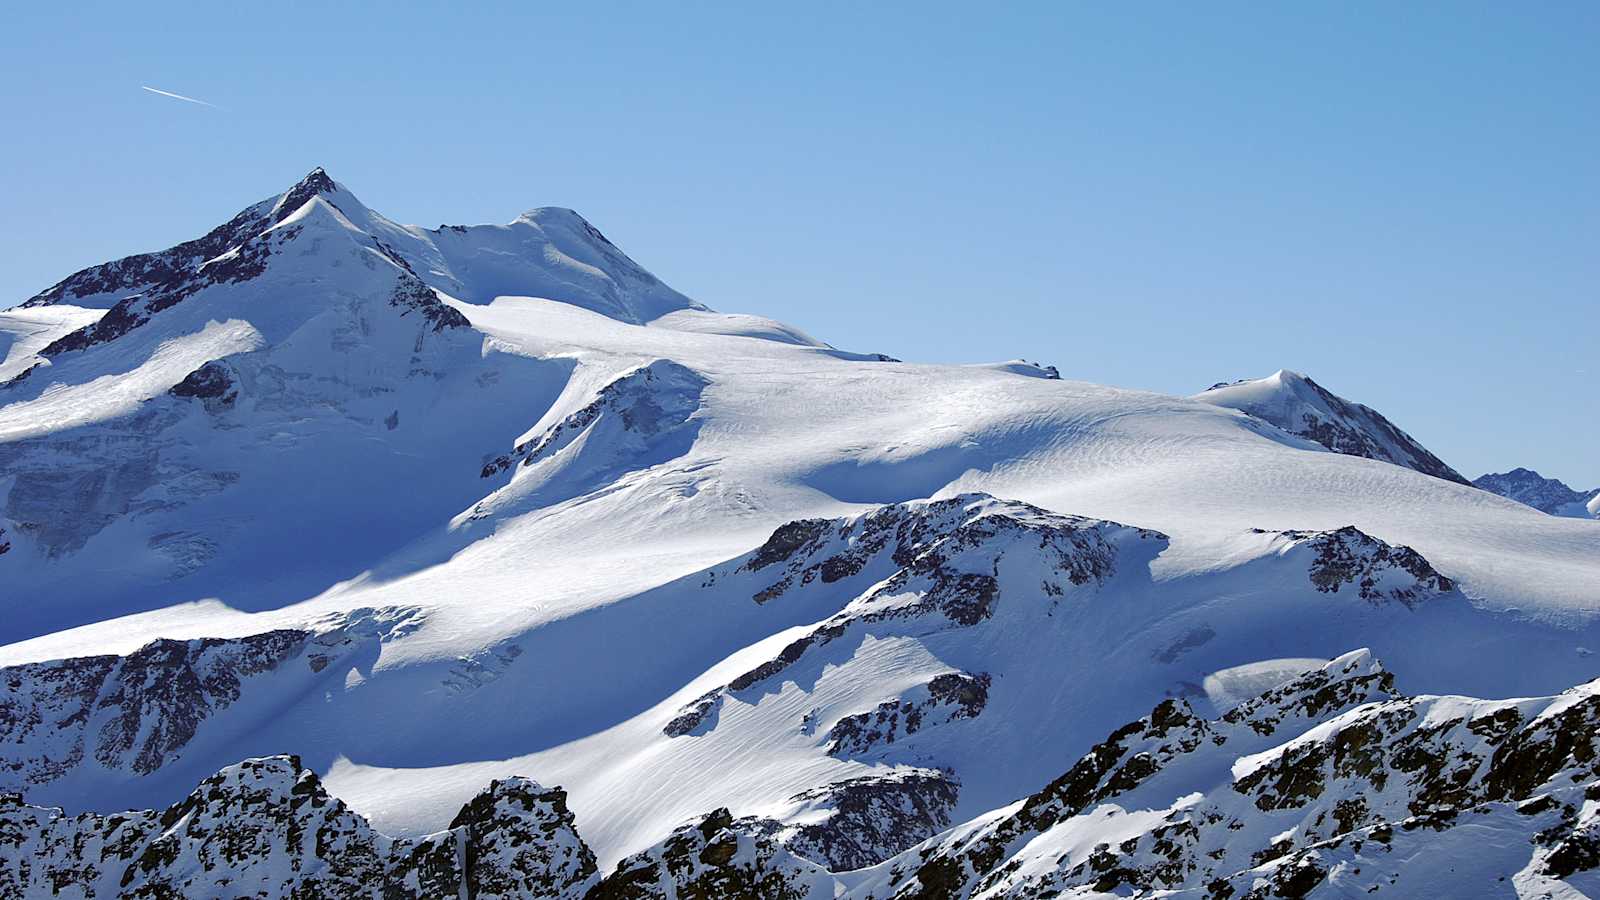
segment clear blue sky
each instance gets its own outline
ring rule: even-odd
[[[1414,3],[1098,4],[781,4],[611,6],[519,3],[322,8],[315,4],[18,4],[0,31],[6,135],[0,146],[0,307],[19,301],[81,266],[191,238],[320,164],[377,210],[418,225],[509,220],[534,205],[574,206],[667,282],[717,309],[772,315],[841,346],[930,361],[1041,359],[1073,378],[1179,393],[1288,366],[1386,413],[1468,476],[1524,464],[1586,488],[1600,483],[1600,4]],[[143,92],[144,84],[207,100],[216,110]]]

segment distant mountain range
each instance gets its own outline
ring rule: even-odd
[[[1552,515],[1585,518],[1600,518],[1600,488],[1580,493],[1558,480],[1544,478],[1536,472],[1525,468],[1517,468],[1508,472],[1486,474],[1474,480],[1473,484],[1480,488],[1517,501]]]

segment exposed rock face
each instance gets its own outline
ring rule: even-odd
[[[189,797],[166,810],[68,816],[57,810],[23,805],[16,796],[0,797],[0,897],[54,896],[165,898],[226,896],[359,898],[516,897],[580,898],[596,879],[594,857],[575,832],[563,791],[544,789],[524,778],[495,782],[466,805],[449,830],[415,841],[389,839],[325,791],[317,777],[293,757],[281,756],[243,761],[205,780]]]
[[[788,592],[883,572],[888,576],[813,630],[785,647],[778,655],[690,704],[666,728],[668,734],[689,734],[713,717],[724,695],[755,689],[818,649],[845,636],[865,631],[914,634],[954,627],[976,627],[990,618],[1003,598],[999,571],[1010,560],[1041,577],[1027,583],[1029,602],[1056,603],[1071,590],[1101,585],[1116,574],[1118,554],[1125,545],[1146,542],[1159,547],[1167,539],[1158,533],[1103,521],[1050,513],[1024,503],[970,493],[944,500],[891,505],[853,519],[796,521],[777,528],[768,541],[744,559],[708,576],[708,586],[731,574],[773,571],[772,583],[752,595],[754,603],[779,603]],[[840,754],[850,746],[879,744],[939,722],[979,715],[987,698],[987,676],[970,674],[926,686],[929,693],[887,702],[881,726],[875,726],[880,710],[865,713],[835,735]],[[932,718],[922,718],[931,709],[939,710]]]
[[[987,702],[991,678],[986,674],[948,673],[936,677],[918,690],[881,704],[873,712],[851,715],[839,720],[829,731],[830,743],[828,751],[833,756],[859,758],[869,756],[874,749],[893,744],[898,739],[955,719],[974,718],[981,713]]]
[[[1049,787],[1027,799],[1012,813],[969,826],[905,854],[851,896],[922,898],[1051,896],[1078,891],[1148,894],[1169,890],[1218,897],[1353,896],[1395,887],[1397,896],[1458,893],[1473,882],[1452,885],[1405,879],[1406,868],[1431,854],[1460,854],[1446,863],[1469,873],[1483,835],[1511,855],[1498,863],[1526,889],[1600,865],[1594,840],[1600,808],[1585,799],[1600,794],[1600,682],[1542,700],[1488,701],[1396,695],[1390,678],[1363,651],[1347,655],[1210,721],[1199,718],[1183,701],[1166,700],[1146,718],[1120,729]],[[1074,843],[1073,834],[1101,837],[1099,844]]]
[[[277,199],[253,205],[203,236],[159,252],[134,255],[79,271],[23,303],[24,307],[64,303],[75,304],[105,296],[119,301],[129,294],[169,295],[193,279],[204,264],[238,248],[280,222],[313,197],[333,192],[336,186],[321,168],[317,168]]]
[[[1088,894],[1209,896],[1228,898],[1463,895],[1491,882],[1510,881],[1519,895],[1560,894],[1600,867],[1600,680],[1548,698],[1496,701],[1399,695],[1390,676],[1364,651],[1355,651],[1262,694],[1215,719],[1202,718],[1181,699],[1166,700],[1146,717],[1118,729],[1052,783],[1025,800],[946,831],[956,788],[944,773],[911,769],[839,783],[792,798],[810,811],[790,824],[715,811],[623,861],[602,880],[565,804],[565,794],[518,777],[496,781],[463,807],[448,830],[411,841],[387,838],[333,797],[292,756],[248,760],[207,778],[187,799],[165,810],[71,816],[0,796],[0,897],[222,896],[372,898],[715,898],[1025,898]],[[831,875],[887,858],[887,863],[841,878]],[[896,843],[924,841],[895,855]]]
[[[700,395],[707,382],[702,375],[669,360],[657,360],[615,379],[600,390],[595,399],[544,432],[539,438],[518,445],[510,452],[485,463],[480,475],[487,478],[510,469],[518,463],[529,466],[555,455],[575,441],[578,436],[609,421],[626,443],[646,444],[684,426],[700,404]]]
[[[1559,480],[1545,478],[1536,472],[1525,468],[1517,468],[1505,473],[1488,473],[1472,481],[1473,486],[1511,499],[1552,515],[1580,517],[1600,517],[1600,488],[1585,492],[1574,490]]]
[[[407,274],[399,278],[390,299],[390,305],[401,310],[402,318],[414,312],[419,314],[433,332],[437,332],[452,328],[465,328],[471,325],[462,313],[442,302],[434,290],[413,275]],[[410,267],[397,259],[404,269]]]
[[[174,396],[201,399],[210,408],[217,406],[231,406],[238,397],[237,376],[229,365],[220,361],[210,361],[197,369],[168,391]]]
[[[749,823],[736,823],[726,808],[713,811],[700,822],[679,827],[662,843],[624,860],[588,896],[588,900],[678,900],[822,900],[833,897],[832,879],[821,866],[793,854],[760,828]]]
[[[574,818],[566,806],[566,793],[559,789],[545,789],[525,777],[494,781],[466,805],[450,824],[450,832],[463,847],[467,896],[482,898],[555,897],[578,896],[597,876],[595,856],[574,830]]]
[[[792,588],[818,580],[826,584],[857,574],[874,561],[887,558],[905,571],[902,580],[944,569],[953,557],[1024,534],[1037,535],[1043,553],[1055,564],[1064,582],[1079,586],[1103,581],[1115,572],[1115,554],[1109,535],[1123,529],[1149,539],[1165,539],[1155,532],[1081,517],[1058,515],[1018,501],[1001,501],[983,494],[964,494],[944,500],[888,505],[858,518],[834,520],[802,520],[782,526],[736,570],[755,571],[783,563],[778,579],[754,596],[757,602],[769,602]],[[959,617],[982,616],[981,610],[950,610]],[[949,576],[959,581],[960,572]]]
[[[950,814],[958,799],[959,787],[947,772],[903,767],[885,775],[862,776],[812,789],[790,799],[801,811],[791,818],[800,824],[785,824],[770,820],[741,820],[741,824],[766,831],[799,856],[822,863],[831,871],[849,871],[877,864],[941,832],[951,824]],[[826,816],[818,821],[818,812]]]
[[[216,257],[206,259],[192,269],[155,268],[148,272],[159,279],[146,285],[141,292],[117,301],[97,322],[57,339],[42,350],[41,355],[51,357],[109,342],[149,322],[152,317],[205,288],[223,284],[235,284],[251,280],[264,273],[269,258],[299,235],[300,227],[287,226],[275,230],[256,233]]]
[[[1337,593],[1343,588],[1353,591],[1362,599],[1374,604],[1397,602],[1407,606],[1452,593],[1456,587],[1452,580],[1441,574],[1423,557],[1409,547],[1390,545],[1351,526],[1332,531],[1318,532],[1288,531],[1281,534],[1290,541],[1285,553],[1308,552],[1313,555],[1308,567],[1309,579],[1319,592]]]
[[[1268,378],[1216,384],[1194,399],[1242,411],[1338,453],[1389,462],[1444,479],[1467,485],[1466,479],[1374,409],[1336,396],[1305,375],[1283,369]]]
[[[413,610],[389,610],[367,618],[353,618],[320,630],[279,630],[237,639],[158,640],[128,655],[85,657],[0,668],[0,788],[23,789],[70,775],[81,766],[90,765],[142,776],[179,760],[209,718],[236,703],[264,678],[306,680],[371,643],[416,626]]]

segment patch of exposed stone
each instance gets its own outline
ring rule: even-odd
[[[698,822],[679,827],[667,839],[645,851],[626,858],[588,894],[588,900],[796,900],[817,896],[832,896],[830,875],[818,864],[793,854],[757,822],[735,822],[728,808],[717,809]],[[812,894],[818,884],[830,884],[827,894]]]
[[[233,639],[157,640],[126,656],[106,655],[0,667],[0,788],[19,789],[54,781],[88,764],[143,777],[181,758],[207,720],[236,703],[264,678],[310,676],[405,627],[415,611],[399,609],[376,612],[366,618],[355,612],[324,628],[279,630]]]
[[[1281,533],[1295,545],[1306,546],[1315,555],[1307,571],[1311,582],[1319,592],[1336,593],[1343,587],[1350,587],[1362,599],[1374,604],[1397,602],[1409,607],[1453,592],[1456,587],[1453,581],[1440,573],[1422,556],[1410,547],[1388,544],[1350,525],[1337,530],[1321,532],[1288,531]]]
[[[337,187],[323,170],[319,168],[309,174],[269,207],[264,203],[252,206],[201,237],[159,252],[134,255],[79,271],[23,303],[24,307],[69,303],[79,298],[117,292],[148,294],[164,294],[180,287],[207,261],[215,260],[263,233],[286,218],[314,196],[333,192]]]
[[[389,299],[390,305],[400,310],[402,318],[416,312],[427,324],[430,331],[438,332],[451,328],[463,328],[471,326],[468,319],[458,310],[443,302],[434,290],[407,270],[401,274]],[[392,258],[404,269],[409,270],[409,265],[399,261],[397,256]]]
[[[448,830],[415,841],[390,839],[325,791],[319,779],[291,756],[247,760],[206,779],[184,800],[165,810],[68,816],[60,810],[26,806],[14,795],[0,796],[0,897],[55,896],[157,898],[244,896],[271,898],[383,898],[397,900],[444,897],[508,898],[539,897],[579,900],[596,879],[595,858],[576,833],[563,793],[520,778],[496,781],[464,806]]]
[[[799,824],[766,820],[740,820],[774,835],[783,845],[800,856],[823,864],[833,872],[848,871],[875,865],[947,829],[951,823],[950,815],[958,800],[959,785],[949,773],[930,769],[902,768],[884,775],[869,775],[829,784],[799,794],[789,800],[800,807]],[[815,821],[818,810],[827,813],[821,821]]]
[[[974,718],[981,713],[987,703],[991,677],[987,674],[947,673],[938,676],[912,692],[880,704],[872,711],[843,717],[830,729],[828,754],[842,758],[860,758],[877,748],[894,744],[897,740],[954,720]]]
[[[220,255],[206,260],[192,269],[164,272],[159,280],[147,284],[141,293],[119,300],[97,321],[55,340],[40,351],[41,356],[52,357],[111,341],[145,324],[155,315],[205,288],[221,284],[236,284],[254,279],[265,271],[267,262],[277,249],[300,234],[299,226],[291,225],[270,231],[254,234]]]
[[[1094,806],[1139,788],[1167,768],[1182,763],[1190,754],[1252,749],[1296,726],[1304,727],[1338,711],[1392,696],[1393,679],[1364,653],[1350,655],[1240,705],[1219,720],[1204,720],[1183,699],[1166,699],[1147,716],[1118,729],[1044,789],[1026,799],[1015,813],[996,821],[954,846],[932,845],[898,860],[889,877],[898,897],[941,898],[964,897],[1001,886],[1009,873],[1005,863],[1011,850]],[[1099,881],[1105,872],[1090,870],[1085,884]]]
[[[480,476],[486,478],[508,470],[518,464],[530,466],[555,454],[604,417],[614,417],[625,432],[647,441],[683,426],[699,407],[701,392],[708,382],[696,372],[670,360],[657,360],[623,375],[603,386],[592,401],[547,430],[536,439],[519,444],[509,453],[501,455],[484,464]]]
[[[1482,840],[1506,847],[1525,842],[1524,856],[1505,873],[1542,885],[1600,866],[1600,766],[1600,696],[1591,684],[1557,698],[1518,701],[1396,696],[1390,679],[1363,654],[1352,654],[1250,701],[1217,720],[1201,720],[1180,701],[1166,700],[1150,717],[1120,729],[1053,784],[1024,802],[1017,811],[956,840],[912,852],[895,863],[877,895],[905,898],[1032,897],[1087,891],[1143,896],[1168,890],[1217,897],[1355,896],[1387,891],[1393,896],[1421,896],[1452,888],[1407,879],[1408,861],[1424,853],[1472,854]],[[1052,829],[1114,805],[1158,809],[1173,806],[1156,824],[1083,855],[1029,868],[1014,853]],[[1231,764],[1232,779],[1202,795],[1186,798],[1158,793],[1156,784],[1178,784],[1208,758]]]
[[[214,360],[202,365],[169,390],[173,396],[199,399],[206,403],[207,409],[232,406],[238,396],[238,379],[231,367],[222,361]]]
[[[998,575],[1001,560],[1009,553],[1034,555],[1048,576],[1037,585],[1026,585],[1024,600],[1049,606],[1076,588],[1102,585],[1116,573],[1119,540],[1165,541],[1163,534],[1110,522],[1052,513],[1021,502],[1000,500],[981,494],[967,494],[943,500],[889,505],[854,519],[794,521],[778,528],[766,542],[741,561],[707,575],[707,586],[740,573],[773,572],[776,578],[751,598],[758,603],[775,602],[791,591],[853,579],[865,572],[889,574],[867,592],[805,635],[785,646],[777,656],[729,681],[723,693],[746,691],[780,674],[811,652],[855,631],[877,627],[934,630],[976,626],[991,617],[1004,592]],[[721,698],[713,693],[685,707],[669,726],[680,735],[693,732],[714,713]]]

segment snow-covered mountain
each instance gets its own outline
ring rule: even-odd
[[[1325,430],[1350,429],[1390,455],[1333,453],[1243,402],[1244,385],[1186,399],[1065,380],[1029,364],[930,366],[837,349],[773,320],[714,312],[667,288],[570,211],[536,211],[509,225],[426,230],[390,223],[320,171],[191,243],[82,271],[0,318],[0,788],[77,817],[172,806],[219,770],[288,754],[360,824],[339,827],[375,850],[359,881],[412,884],[391,848],[434,840],[490,783],[558,785],[595,869],[578,881],[606,896],[703,896],[770,868],[801,892],[905,890],[908,853],[931,853],[1057,779],[1122,725],[1166,702],[1207,723],[1362,646],[1394,668],[1406,696],[1547,697],[1600,675],[1600,521],[1554,517],[1418,467],[1426,452],[1374,413],[1312,390]],[[249,879],[272,897],[320,863],[275,857]],[[1180,795],[1147,797],[1167,814],[1189,792],[1245,818],[1203,779]],[[163,884],[200,885],[198,869],[158,867]],[[1299,397],[1309,381],[1283,378],[1260,395]],[[1215,879],[1266,865],[1228,854]],[[1276,745],[1241,736],[1228,745],[1256,755]],[[1319,708],[1295,722],[1311,730],[1336,710]]]
[[[1600,518],[1600,488],[1584,492],[1575,491],[1560,480],[1545,478],[1535,471],[1520,467],[1504,473],[1489,473],[1473,480],[1473,484],[1482,489],[1527,505],[1552,515],[1586,518]]]
[[[168,810],[75,815],[0,797],[0,896],[198,896],[247,890],[257,895],[353,898],[459,896],[621,900],[1036,897],[1113,895],[1218,897],[1483,896],[1494,886],[1519,896],[1574,896],[1600,889],[1600,680],[1551,697],[1495,701],[1404,694],[1370,652],[1360,649],[1287,677],[1257,669],[1241,677],[1271,686],[1222,710],[1204,711],[1177,697],[1110,733],[1058,776],[1021,800],[989,811],[866,868],[828,867],[794,829],[761,817],[736,818],[726,806],[692,818],[602,875],[560,791],[519,778],[493,781],[463,806],[444,831],[411,839],[387,837],[337,799],[293,756],[246,760],[212,775]],[[863,824],[893,824],[905,809],[892,798],[862,808]]]
[[[1333,451],[1402,465],[1420,472],[1464,484],[1466,479],[1372,408],[1340,398],[1306,376],[1286,369],[1265,378],[1218,384],[1197,395],[1195,399],[1244,412]]]

